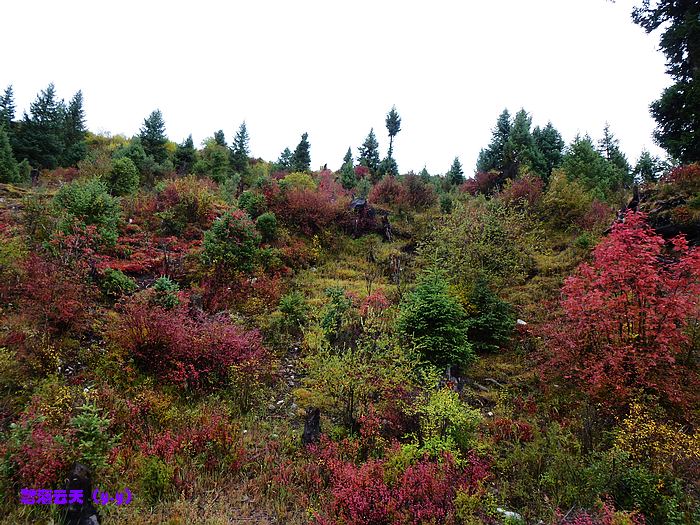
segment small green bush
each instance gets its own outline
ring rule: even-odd
[[[257,230],[261,233],[263,241],[268,242],[275,240],[277,236],[277,220],[275,214],[271,212],[267,212],[262,214],[257,218],[256,222]]]
[[[228,211],[212,225],[211,229],[205,232],[203,247],[202,260],[205,266],[226,268],[231,270],[252,271],[258,257],[259,246],[261,238],[254,225],[243,210]]]
[[[238,206],[247,212],[251,219],[256,219],[267,210],[267,206],[265,198],[262,194],[248,190],[241,193],[238,199]]]
[[[170,279],[166,276],[160,276],[154,283],[153,288],[155,292],[153,299],[154,303],[166,309],[172,309],[179,305],[180,302],[177,294],[180,290],[178,284]]]
[[[138,189],[140,177],[138,169],[132,160],[126,157],[113,159],[111,169],[109,173],[104,179],[112,195],[119,196],[127,195],[133,193]]]
[[[95,469],[107,467],[107,460],[109,452],[119,441],[120,435],[111,435],[108,430],[111,423],[110,419],[101,415],[101,410],[94,404],[87,403],[79,407],[79,414],[70,420],[70,424],[74,428],[77,441],[77,447],[80,454],[80,460]]]
[[[140,495],[143,499],[152,504],[158,502],[167,492],[171,488],[174,472],[174,467],[165,463],[159,458],[155,456],[151,456],[144,460],[139,470],[140,488]]]
[[[515,317],[511,305],[498,297],[490,288],[486,279],[482,277],[477,279],[469,298],[469,322],[468,337],[475,350],[483,352],[488,351],[496,351],[510,340],[515,324]]]
[[[133,293],[137,289],[137,285],[134,279],[124,274],[122,271],[109,268],[104,271],[104,274],[100,286],[103,293],[110,298],[116,298]]]

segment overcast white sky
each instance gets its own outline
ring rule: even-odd
[[[497,117],[506,106],[513,114],[522,107],[532,114],[534,126],[551,120],[568,143],[579,131],[598,139],[607,120],[632,163],[644,147],[660,154],[650,138],[655,125],[647,107],[671,81],[664,73],[664,57],[658,50],[658,34],[647,35],[631,21],[630,11],[640,0],[538,0],[430,1],[356,0],[352,2],[291,0],[191,1],[123,0],[119,2],[23,0],[3,4],[4,23],[0,38],[0,89],[13,83],[19,114],[53,80],[60,97],[67,99],[82,88],[89,130],[134,135],[153,108],[163,112],[169,137],[179,143],[191,132],[196,144],[222,128],[229,142],[243,119],[248,125],[252,155],[275,161],[285,147],[295,148],[303,131],[309,132],[313,169],[324,164],[337,169],[349,145],[354,153],[373,126],[384,157],[388,144],[384,118],[394,103],[402,119],[402,129],[395,141],[395,157],[402,172],[427,168],[432,173],[445,173],[456,155],[471,174],[480,148],[487,144]]]

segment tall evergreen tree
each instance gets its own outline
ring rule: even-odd
[[[542,130],[539,126],[535,127],[532,134],[535,146],[538,151],[541,155],[542,163],[540,166],[534,166],[535,170],[539,173],[543,180],[547,183],[553,169],[557,168],[561,165],[565,143],[559,133],[554,127],[550,121]]]
[[[461,163],[456,156],[449,170],[446,174],[446,178],[451,185],[456,186],[463,184],[465,181],[463,170]]]
[[[603,199],[621,186],[622,182],[620,176],[597,150],[589,136],[576,136],[574,140],[568,147],[563,159],[562,167],[570,180],[577,180],[594,193],[597,198]]]
[[[390,139],[390,143],[388,153],[388,157],[393,157],[393,140],[400,130],[401,119],[396,109],[393,105],[386,117],[386,125]]]
[[[649,33],[663,26],[660,45],[667,59],[667,73],[671,75],[675,83],[662,92],[661,98],[651,104],[651,113],[658,125],[654,135],[656,142],[673,156],[682,162],[688,163],[700,160],[700,3],[695,0],[657,0],[653,4],[648,0],[644,0],[641,7],[633,9],[633,21]]]
[[[196,157],[196,152],[191,133],[183,142],[177,146],[174,159],[174,165],[178,173],[182,175],[188,173],[195,163]]]
[[[424,167],[419,174],[419,176],[423,182],[427,183],[429,182],[431,177],[425,165]]]
[[[63,150],[61,156],[60,164],[65,167],[74,166],[87,155],[87,145],[85,139],[86,135],[85,116],[84,116],[82,91],[78,91],[71,100],[65,112],[63,123]]]
[[[291,163],[291,170],[295,172],[302,172],[309,171],[311,162],[310,155],[310,145],[308,141],[308,133],[302,133],[301,139],[292,156]]]
[[[649,184],[658,181],[660,174],[663,172],[664,168],[663,162],[657,157],[651,155],[649,151],[643,150],[634,168],[633,173],[636,181]]]
[[[160,164],[164,163],[168,157],[167,148],[166,150],[167,138],[165,132],[165,125],[161,111],[158,109],[154,111],[145,119],[139,135],[141,143],[146,154],[152,156],[155,161]]]
[[[249,137],[245,121],[243,121],[239,128],[239,129],[234,138],[231,151],[231,168],[238,173],[243,173],[247,172],[249,165]]]
[[[11,132],[12,124],[15,118],[15,108],[13,88],[13,85],[8,85],[0,99],[0,126],[4,124],[9,135]]]
[[[372,128],[364,142],[359,148],[359,153],[358,160],[359,164],[368,168],[371,175],[376,175],[379,167],[380,160],[378,146],[379,146]]]
[[[625,156],[619,148],[619,142],[610,129],[609,125],[607,122],[604,128],[603,137],[599,142],[598,149],[601,154],[606,160],[610,166],[616,173],[617,178],[619,178],[622,184],[628,186],[632,183],[632,169]]]
[[[528,166],[532,167],[537,159],[537,154],[535,150],[535,144],[530,130],[531,122],[531,118],[524,109],[520,109],[516,114],[504,145],[503,150],[503,163],[501,170],[503,173],[503,179],[512,179],[517,177],[522,166]]]
[[[291,168],[291,163],[293,154],[289,148],[285,148],[276,163],[277,171],[289,171]]]
[[[63,125],[65,113],[65,107],[62,101],[57,101],[54,84],[50,83],[37,97],[30,105],[30,114],[25,113],[22,119],[15,128],[13,145],[16,158],[26,158],[33,167],[52,169],[58,166],[63,147]]]
[[[9,138],[4,125],[0,125],[0,182],[11,182],[9,183],[19,182],[19,171],[17,162],[13,155],[9,140]]]
[[[216,143],[221,146],[226,147],[228,147],[225,137],[224,131],[223,130],[219,130],[214,133],[213,137]]]
[[[510,114],[505,108],[498,118],[496,125],[492,132],[492,139],[489,145],[480,151],[477,161],[477,171],[482,172],[487,172],[493,170],[502,171],[504,162],[504,149],[512,128],[512,124]]]
[[[343,159],[343,163],[340,170],[340,180],[341,184],[344,188],[349,190],[355,187],[357,180],[354,170],[353,159],[351,148],[349,147]]]

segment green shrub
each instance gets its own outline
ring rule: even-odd
[[[93,225],[97,227],[97,232],[103,244],[114,245],[118,236],[117,230],[120,218],[121,210],[118,199],[109,194],[106,184],[98,178],[75,180],[61,187],[54,198],[54,204],[63,215],[62,219],[59,224],[60,228],[69,233],[75,225],[89,226]]]
[[[510,340],[515,324],[515,318],[511,305],[498,297],[490,288],[484,277],[477,279],[469,299],[469,324],[468,337],[475,350],[484,352],[489,351],[496,351]]]
[[[153,302],[158,305],[166,309],[171,309],[179,305],[180,302],[177,294],[180,290],[178,284],[170,279],[166,276],[160,276],[154,283],[153,288],[154,292]]]
[[[254,267],[258,255],[259,245],[261,238],[254,225],[243,210],[228,211],[212,225],[211,229],[205,232],[203,245],[202,262],[209,267],[220,267],[232,270],[251,271]]]
[[[424,274],[415,289],[401,306],[397,327],[399,332],[423,354],[426,359],[438,366],[455,365],[466,365],[474,360],[473,350],[467,336],[469,327],[465,310],[454,297],[449,294],[447,281],[441,272],[434,269]]]
[[[286,190],[299,190],[303,189],[314,190],[317,188],[317,184],[309,174],[301,172],[294,172],[285,176],[280,182],[280,187]]]
[[[451,197],[447,194],[443,194],[440,198],[440,208],[442,213],[447,214],[451,214],[453,207],[453,201]]]
[[[251,219],[256,219],[268,209],[264,195],[248,190],[247,191],[242,192],[238,199],[238,206],[247,212]]]
[[[119,442],[120,435],[110,435],[108,430],[111,423],[110,419],[102,416],[99,408],[93,404],[87,403],[78,408],[79,414],[70,420],[70,424],[74,428],[77,441],[77,447],[80,454],[80,460],[94,469],[106,468],[109,451]]]
[[[267,212],[262,214],[257,218],[256,222],[257,230],[261,233],[263,241],[269,242],[275,240],[277,236],[277,220],[275,214],[271,212]]]
[[[165,496],[172,484],[174,472],[174,467],[165,463],[156,456],[151,456],[144,460],[139,469],[140,489],[140,495],[143,499],[152,504],[157,502]]]
[[[282,319],[281,323],[283,328],[289,331],[297,331],[306,324],[308,313],[308,306],[304,297],[300,292],[293,291],[280,297],[279,310],[282,315]]]
[[[111,169],[109,173],[104,179],[112,195],[119,196],[127,195],[133,193],[138,189],[140,177],[138,169],[132,160],[126,157],[113,159]]]
[[[111,298],[116,298],[133,293],[137,289],[137,285],[134,279],[124,274],[122,271],[109,268],[104,271],[103,277],[100,283],[100,288],[105,295]]]

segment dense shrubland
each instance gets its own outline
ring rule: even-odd
[[[338,171],[310,169],[310,139],[306,133],[274,163],[251,157],[245,122],[228,145],[224,131],[217,131],[197,149],[190,136],[178,145],[167,139],[163,114],[154,110],[135,137],[96,135],[85,131],[80,92],[65,106],[49,85],[21,121],[10,114],[11,88],[0,99],[0,452],[0,508],[7,524],[59,518],[59,508],[19,505],[20,488],[59,488],[72,462],[87,464],[102,489],[131,488],[137,498],[130,506],[100,509],[109,521],[129,523],[216,523],[242,519],[263,522],[335,524],[688,524],[700,522],[699,346],[700,342],[700,166],[685,131],[673,145],[684,164],[667,165],[645,153],[632,168],[607,125],[598,144],[585,135],[566,145],[552,124],[533,127],[528,112],[502,112],[470,178],[457,158],[445,174],[401,173],[392,154],[402,123],[394,107],[386,118],[390,146],[384,159],[372,129],[354,157],[350,147]]]

